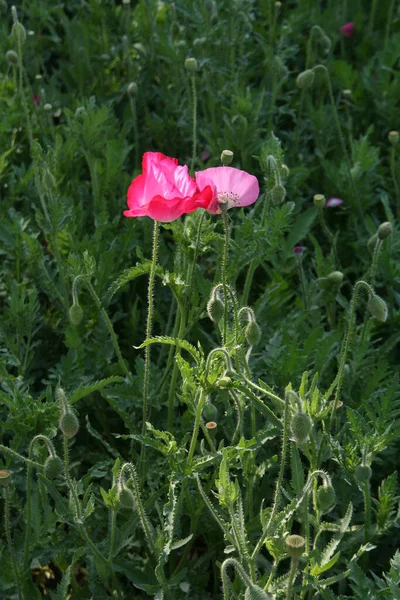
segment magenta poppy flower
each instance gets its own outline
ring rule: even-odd
[[[124,211],[125,217],[135,217],[148,216],[156,221],[169,222],[177,219],[184,214],[192,212],[199,208],[208,209],[213,202],[213,189],[207,185],[200,193],[193,178],[189,175],[187,166],[179,166],[177,159],[168,157],[158,152],[147,152],[143,155],[142,166],[143,173],[135,178],[128,189],[127,198],[128,210]]]
[[[33,97],[33,102],[35,106],[38,106],[40,102],[40,96],[36,94],[34,94]]]
[[[345,24],[340,28],[340,31],[343,35],[345,37],[352,37],[355,33],[355,24],[354,22],[350,22]]]
[[[305,249],[305,248],[301,246],[297,246],[293,248],[293,253],[298,256],[300,256],[304,253]]]
[[[197,184],[200,191],[205,190],[210,186],[214,191],[213,202],[207,210],[211,213],[221,213],[221,205],[227,205],[227,208],[247,206],[253,204],[257,199],[259,195],[259,186],[257,178],[242,170],[227,166],[206,169],[195,174]]]
[[[336,207],[341,205],[342,203],[343,205],[343,200],[339,198],[333,197],[331,198],[329,198],[326,203],[326,207]]]

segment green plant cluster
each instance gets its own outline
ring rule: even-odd
[[[89,0],[0,2],[0,259],[0,508],[4,516],[0,529],[0,598],[6,600],[139,598],[208,600],[400,599],[398,444],[400,425],[399,349],[400,337],[400,160],[398,99],[400,95],[400,11],[396,0],[257,0]],[[262,194],[253,206],[213,215],[200,210],[160,227],[147,218],[125,219],[126,189],[140,171],[143,152],[160,151],[197,170],[229,163],[258,176]]]

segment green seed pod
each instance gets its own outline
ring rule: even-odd
[[[197,71],[198,67],[198,66],[197,62],[195,58],[186,58],[185,61],[185,67],[187,71],[191,73],[195,73]]]
[[[373,316],[378,320],[382,322],[386,322],[388,315],[388,311],[387,306],[383,299],[375,293],[371,293],[368,305],[368,309]]]
[[[304,444],[307,440],[311,430],[312,426],[312,422],[309,416],[303,412],[296,412],[292,418],[290,426],[292,434],[297,444]]]
[[[314,81],[315,75],[313,71],[309,69],[304,71],[297,76],[296,83],[299,88],[303,90],[306,90],[312,87]]]
[[[251,587],[246,588],[245,594],[244,597],[245,600],[271,600],[271,596],[264,591],[260,586],[256,585],[252,585]]]
[[[3,469],[1,470],[0,471],[0,486],[2,487],[6,487],[9,485],[11,477],[11,473],[9,470]]]
[[[131,490],[125,486],[121,486],[119,489],[118,494],[118,498],[121,508],[125,509],[132,510],[135,508],[135,499],[133,494]]]
[[[17,65],[18,63],[18,56],[16,52],[12,50],[8,50],[10,51],[7,51],[6,56],[7,60],[10,65]]]
[[[274,205],[278,205],[282,203],[285,199],[286,195],[286,191],[284,187],[285,186],[279,185],[275,185],[270,192],[270,196],[272,204]]]
[[[127,90],[130,97],[131,95],[132,99],[134,97],[137,95],[138,87],[136,83],[135,82],[131,82],[128,86]]]
[[[326,199],[324,195],[322,194],[316,194],[315,196],[314,194],[313,200],[314,206],[321,209],[325,207],[326,203]]]
[[[305,544],[305,540],[302,536],[296,535],[290,535],[285,538],[286,549],[290,557],[294,560],[298,560],[304,551]]]
[[[257,323],[254,321],[250,321],[247,325],[244,332],[246,340],[249,345],[254,346],[258,344],[261,338],[261,330]]]
[[[212,421],[216,421],[218,417],[218,411],[217,407],[210,402],[207,402],[204,407],[203,410],[203,416],[204,418],[207,422]]]
[[[66,437],[70,438],[74,437],[77,433],[79,429],[79,422],[77,417],[72,411],[68,411],[61,415],[59,422],[59,427],[62,432]]]
[[[378,239],[383,240],[391,236],[393,231],[393,228],[390,222],[383,222],[379,227],[377,233]]]
[[[363,482],[369,481],[372,475],[372,471],[370,466],[361,464],[356,467],[355,472],[355,476],[358,482],[362,483]]]
[[[69,310],[69,316],[71,323],[75,326],[79,325],[81,322],[83,318],[83,313],[82,309],[78,303],[73,303]]]
[[[44,464],[44,472],[47,478],[51,480],[55,479],[63,473],[64,467],[63,463],[60,457],[56,455],[50,455],[46,460]]]
[[[222,318],[224,314],[224,304],[219,298],[215,297],[211,297],[207,304],[207,312],[209,317],[214,323],[218,324]]]
[[[22,45],[25,42],[26,38],[26,31],[23,25],[18,21],[17,21],[12,25],[11,35],[15,42]]]
[[[227,166],[231,164],[233,159],[234,154],[232,151],[228,150],[223,150],[220,157],[222,165]]]
[[[317,489],[316,499],[317,508],[323,512],[328,512],[334,506],[336,499],[335,491],[332,485],[323,485]]]

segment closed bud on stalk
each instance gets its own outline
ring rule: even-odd
[[[294,560],[298,560],[304,552],[305,543],[305,539],[301,536],[297,535],[290,535],[285,538],[286,550],[290,557]]]
[[[332,485],[325,484],[318,488],[316,496],[316,502],[317,508],[323,512],[328,512],[332,508],[336,501],[335,491]]]
[[[245,338],[246,340],[249,345],[254,346],[258,344],[261,338],[261,330],[257,323],[255,321],[251,321],[246,325],[244,335],[245,333]]]
[[[45,113],[46,112],[51,112],[52,110],[52,105],[50,103],[46,103],[43,108],[44,108]]]
[[[222,165],[227,166],[231,164],[233,159],[234,153],[231,151],[226,149],[224,150],[223,150],[220,157]]]
[[[231,378],[227,376],[221,376],[217,382],[217,386],[223,389],[227,388],[231,386],[232,382]]]
[[[282,176],[286,178],[288,177],[290,173],[290,169],[289,168],[286,164],[282,164],[281,168],[282,172]]]
[[[17,45],[21,44],[22,45],[26,40],[26,31],[24,27],[19,21],[15,21],[12,27],[11,34],[12,37],[17,44]]]
[[[368,241],[367,244],[368,249],[372,252],[376,244],[378,238],[377,234],[375,234],[371,236]]]
[[[271,201],[273,205],[278,205],[282,203],[285,199],[286,195],[286,191],[284,187],[281,185],[277,185],[272,188],[272,189],[270,193]]]
[[[329,274],[326,279],[332,284],[336,285],[340,285],[343,281],[344,276],[342,272],[340,271],[334,271]]]
[[[8,50],[10,51],[7,51],[6,56],[7,60],[10,65],[17,65],[18,63],[18,56],[16,52],[12,50]]]
[[[79,325],[81,322],[83,318],[83,312],[81,306],[77,303],[73,303],[69,310],[69,316],[71,323],[75,326]]]
[[[388,139],[390,143],[390,144],[394,146],[398,144],[399,138],[399,132],[394,130],[392,131],[390,131],[388,135]]]
[[[207,304],[207,312],[209,317],[214,323],[218,324],[222,318],[224,314],[224,305],[222,301],[218,298],[212,296]]]
[[[133,493],[129,488],[124,485],[120,485],[118,491],[118,498],[121,508],[131,510],[135,509],[135,499]]]
[[[326,199],[324,195],[322,194],[316,194],[315,196],[314,194],[313,200],[314,206],[320,209],[324,208],[326,204]]]
[[[11,478],[11,473],[9,470],[3,469],[1,470],[0,471],[0,486],[2,487],[6,487],[9,485]]]
[[[330,38],[326,35],[325,35],[321,38],[320,43],[322,50],[326,56],[328,54],[331,48],[331,42]]]
[[[383,222],[379,227],[377,233],[378,239],[383,240],[391,236],[393,231],[393,228],[390,222]]]
[[[61,387],[58,386],[55,391],[55,398],[59,406],[61,411],[65,410],[64,408],[67,404],[67,400],[66,395],[64,391]]]
[[[137,95],[138,87],[136,83],[135,82],[131,82],[128,86],[127,90],[130,97],[134,97]]]
[[[78,432],[79,428],[79,421],[75,413],[70,410],[62,414],[59,420],[59,427],[62,432],[66,437],[71,438],[75,436]]]
[[[197,61],[196,59],[191,57],[192,58],[186,58],[185,61],[185,67],[187,71],[191,73],[195,73],[197,71],[198,67]]]
[[[50,455],[46,460],[44,464],[44,472],[47,478],[51,480],[55,479],[63,473],[64,466],[63,462],[59,456],[55,455]]]
[[[0,0],[0,12],[6,13],[8,9],[8,6],[6,0]]]
[[[47,190],[51,191],[55,189],[56,187],[56,181],[54,177],[47,167],[46,167],[43,174],[43,184]]]
[[[296,412],[292,418],[290,426],[292,434],[297,444],[304,444],[307,440],[309,436],[312,427],[312,423],[310,417],[306,413],[302,412]]]
[[[372,470],[370,466],[362,464],[361,464],[356,467],[355,472],[355,476],[358,482],[360,482],[360,483],[369,481],[372,475]]]
[[[247,600],[271,600],[271,596],[264,591],[260,586],[256,585],[252,585],[251,587],[247,587],[245,592],[244,599]]]
[[[210,402],[207,402],[204,407],[203,410],[203,415],[204,419],[208,422],[211,421],[215,421],[218,417],[218,410],[216,406]]]
[[[388,315],[388,311],[387,306],[384,300],[379,296],[375,293],[371,293],[368,304],[368,309],[372,316],[378,320],[382,322],[386,322]]]
[[[303,90],[306,90],[312,87],[314,80],[315,76],[314,71],[313,71],[309,69],[304,71],[297,76],[296,83],[299,88]]]

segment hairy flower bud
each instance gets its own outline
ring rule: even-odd
[[[372,475],[372,471],[370,466],[361,464],[356,467],[355,472],[355,476],[358,482],[362,483],[363,482],[369,481]]]
[[[52,106],[50,103],[46,103],[43,108],[45,112],[51,112],[53,107]]]
[[[227,376],[221,376],[217,382],[217,386],[223,389],[227,388],[231,386],[232,382],[231,378]]]
[[[83,316],[83,312],[81,306],[77,303],[73,303],[69,310],[69,316],[71,323],[75,326],[79,325],[81,323]]]
[[[304,71],[297,76],[296,83],[299,88],[303,90],[306,90],[312,87],[314,80],[315,76],[314,71],[313,71],[309,69]]]
[[[197,60],[194,58],[186,58],[185,61],[185,67],[187,71],[191,73],[195,73],[197,71],[198,67]]]
[[[18,63],[18,56],[16,52],[12,50],[8,50],[10,51],[7,51],[6,56],[7,60],[10,65],[17,65]]]
[[[316,194],[315,196],[314,194],[313,200],[314,206],[320,209],[324,208],[326,204],[326,199],[324,195],[322,194]]]
[[[6,487],[9,485],[11,477],[11,473],[9,470],[3,469],[1,470],[0,471],[0,486],[5,487]]]
[[[121,508],[131,510],[135,509],[135,499],[133,493],[129,488],[124,485],[119,486],[118,493],[118,498]]]
[[[304,551],[305,544],[305,540],[302,536],[296,535],[290,535],[285,538],[286,550],[290,557],[294,560],[298,560]]]
[[[303,412],[296,412],[292,418],[290,426],[292,434],[297,444],[304,444],[307,440],[311,430],[312,426],[311,420],[309,416]]]
[[[53,191],[56,187],[56,181],[54,177],[48,168],[47,167],[44,169],[43,178],[43,184],[45,188],[49,191]]]
[[[384,240],[392,235],[393,229],[392,224],[389,222],[383,222],[379,227],[377,233],[377,235],[380,240]]]
[[[316,496],[316,502],[318,509],[322,512],[328,512],[332,508],[335,503],[336,499],[335,491],[332,485],[325,485],[318,488]]]
[[[223,150],[220,157],[222,165],[226,166],[230,165],[233,159],[234,153],[231,151],[226,149],[224,150]]]
[[[60,457],[56,455],[50,455],[46,460],[44,464],[44,472],[47,478],[51,480],[55,479],[63,473],[64,466],[62,461]]]
[[[386,322],[388,315],[388,311],[387,306],[384,300],[379,296],[375,293],[371,293],[368,304],[368,309],[372,315],[374,317],[378,320],[382,322]]]
[[[254,346],[258,344],[261,338],[261,330],[257,323],[254,321],[250,321],[245,328],[244,335],[245,333],[245,338],[248,344],[252,346]]]
[[[284,187],[285,186],[279,185],[275,185],[270,192],[270,196],[272,204],[274,205],[278,205],[282,203],[285,199],[286,195],[286,191]]]
[[[254,584],[250,587],[246,588],[245,594],[244,596],[244,600],[271,600],[271,596],[264,591],[260,586]]]
[[[211,297],[207,304],[207,312],[209,317],[214,323],[218,324],[222,318],[224,314],[224,304],[219,298],[215,297]]]
[[[21,44],[21,45],[25,42],[26,38],[26,31],[23,25],[18,21],[15,21],[12,27],[11,34],[11,35],[14,40],[17,44],[17,45]]]
[[[342,272],[340,271],[332,271],[326,278],[329,283],[336,285],[340,285],[343,281],[344,276]]]
[[[207,422],[212,421],[216,421],[218,417],[218,411],[217,407],[210,402],[207,402],[204,407],[203,410],[203,416],[204,418]]]
[[[130,97],[134,97],[137,95],[138,87],[136,83],[135,82],[131,82],[128,86],[127,90]]]
[[[74,437],[77,433],[79,429],[79,421],[76,415],[70,410],[61,415],[59,422],[59,427],[62,432],[66,437],[70,438]]]
[[[367,246],[369,250],[370,251],[372,252],[373,251],[376,244],[378,238],[377,234],[374,234],[368,239]]]

